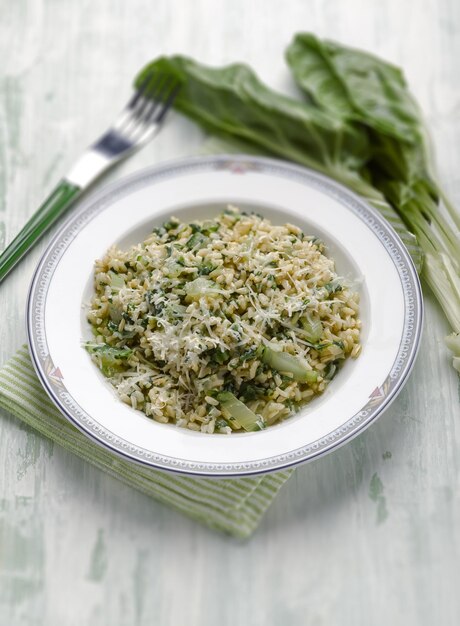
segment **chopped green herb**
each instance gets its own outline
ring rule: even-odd
[[[251,401],[264,396],[267,391],[262,387],[255,385],[250,382],[246,382],[241,385],[239,392],[244,401]]]
[[[145,295],[145,300],[149,306],[149,310],[152,315],[156,316],[160,315],[165,306],[166,295],[163,289],[159,288],[155,288],[157,289],[148,290]]]
[[[198,268],[198,275],[201,276],[206,276],[216,269],[216,266],[213,266],[211,263],[207,262],[203,262]]]
[[[172,219],[163,223],[163,229],[168,232],[171,230],[175,229],[179,225],[179,221],[175,219]]]
[[[208,351],[210,358],[210,359],[216,363],[221,364],[221,365],[228,361],[230,357],[230,352],[227,350],[223,350],[223,351],[217,348],[214,348]]]
[[[239,357],[239,363],[243,363],[249,360],[254,360],[261,357],[263,353],[264,349],[262,345],[260,345],[256,348],[252,348],[246,351],[242,354]]]
[[[217,232],[219,229],[219,224],[215,222],[211,221],[205,221],[202,226],[201,228],[201,232],[205,235],[209,235],[210,233]]]
[[[200,249],[206,246],[208,242],[208,238],[201,233],[197,231],[186,241],[185,247],[189,250],[193,250],[198,248]]]
[[[342,291],[343,287],[342,286],[339,282],[335,280],[325,284],[324,286],[327,291],[329,295]]]

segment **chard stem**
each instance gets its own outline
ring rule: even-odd
[[[460,333],[460,280],[458,274],[447,256],[442,254],[432,254],[428,253],[425,257],[425,261],[422,275],[434,294],[441,306],[454,332]]]

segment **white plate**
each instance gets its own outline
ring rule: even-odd
[[[423,310],[419,281],[409,255],[395,232],[376,212],[354,194],[329,179],[306,169],[268,159],[234,155],[195,158],[144,171],[111,185],[89,199],[57,235],[42,258],[32,282],[28,303],[28,337],[34,364],[45,389],[64,415],[96,442],[130,459],[161,469],[197,475],[236,476],[268,472],[304,462],[340,446],[368,426],[396,397],[413,365],[420,338]],[[115,242],[124,247],[143,240],[154,227],[174,215],[188,221],[214,216],[229,203],[264,214],[275,223],[291,222],[326,241],[330,255],[336,260],[337,273],[356,280],[361,292],[362,354],[356,361],[349,359],[324,393],[287,421],[259,432],[226,436],[203,434],[155,422],[122,403],[81,346],[91,335],[83,306],[91,299],[93,264]]]

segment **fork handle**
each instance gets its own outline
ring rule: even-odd
[[[7,247],[0,256],[0,283],[16,264],[24,255],[39,239],[44,233],[67,209],[70,205],[82,191],[81,187],[63,179],[47,198],[11,243]]]

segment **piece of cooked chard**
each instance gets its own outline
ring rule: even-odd
[[[121,289],[125,287],[125,282],[123,278],[123,277],[111,270],[110,269],[107,273],[108,277],[109,275],[110,282],[110,286],[113,292],[117,292]]]
[[[117,348],[104,344],[87,342],[84,347],[93,358],[102,372],[106,377],[110,377],[121,371],[125,368],[124,362],[130,357],[133,351],[127,348]]]
[[[267,427],[262,416],[256,414],[252,411],[232,393],[226,391],[218,394],[217,399],[225,411],[246,431],[257,431]]]
[[[220,294],[223,293],[215,282],[209,279],[200,276],[194,280],[187,283],[184,288],[186,292],[186,302],[198,299],[205,296],[210,297],[216,297]]]
[[[324,375],[324,379],[327,381],[331,381],[334,377],[336,374],[338,370],[338,366],[336,362],[330,362],[327,366]]]
[[[304,331],[304,335],[307,339],[309,341],[314,344],[318,342],[321,338],[323,333],[323,326],[320,320],[311,320],[306,316],[300,317],[300,322]]]
[[[199,249],[205,247],[209,241],[208,237],[207,237],[200,232],[196,232],[192,234],[185,244],[185,246],[188,250]]]
[[[317,371],[311,369],[303,359],[294,356],[285,352],[276,350],[266,344],[262,356],[262,361],[268,365],[272,369],[292,375],[293,379],[299,382],[310,383],[316,382],[318,375]]]

